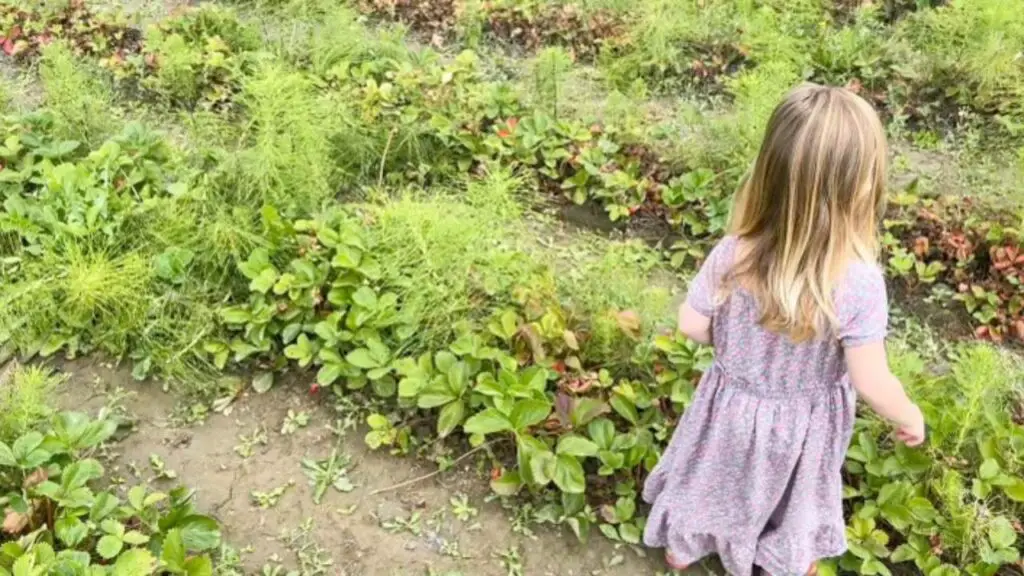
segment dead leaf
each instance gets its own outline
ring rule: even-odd
[[[40,484],[48,479],[48,474],[46,470],[42,468],[39,468],[24,478],[23,487],[27,489]]]
[[[2,530],[6,533],[14,535],[19,534],[27,527],[29,520],[28,515],[8,510],[4,520]]]
[[[634,311],[629,310],[616,313],[615,318],[620,328],[623,332],[631,337],[636,338],[640,336],[641,321],[640,316]]]

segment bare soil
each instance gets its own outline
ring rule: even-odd
[[[585,547],[569,533],[532,526],[534,538],[513,532],[509,512],[497,503],[486,503],[486,482],[471,463],[408,487],[372,495],[373,490],[390,487],[433,471],[433,465],[366,449],[360,431],[352,431],[340,439],[326,427],[334,420],[331,412],[293,387],[278,386],[266,394],[245,396],[235,401],[229,414],[211,414],[201,423],[185,426],[172,417],[177,400],[154,383],[135,383],[129,372],[95,360],[78,360],[61,367],[70,376],[61,394],[60,405],[68,409],[95,411],[127,393],[118,403],[135,421],[134,430],[115,446],[113,472],[131,482],[146,481],[164,490],[177,481],[195,489],[198,506],[224,523],[226,541],[243,552],[242,561],[246,573],[257,573],[266,565],[280,565],[309,574],[377,576],[436,574],[440,576],[557,576],[666,574],[658,552],[615,545],[596,534]],[[301,469],[302,458],[324,459],[335,449],[352,458],[349,476],[356,489],[347,494],[330,489],[319,505],[313,503],[313,490]],[[310,414],[309,425],[287,436],[279,432],[289,409]],[[451,498],[465,494],[480,514],[464,522],[453,515]],[[288,485],[276,505],[262,510],[254,503],[252,492],[269,492]],[[255,430],[266,430],[267,444],[253,446],[252,455],[245,459],[236,451]],[[154,454],[177,476],[177,480],[158,479],[150,462]],[[398,518],[407,519],[418,514],[416,530],[384,527]],[[512,549],[518,551],[521,569],[500,556]],[[699,568],[693,574],[711,573]]]

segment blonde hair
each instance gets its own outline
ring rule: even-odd
[[[770,330],[787,334],[797,342],[837,332],[839,322],[831,293],[850,260],[876,261],[878,254],[877,221],[884,209],[887,147],[883,127],[871,105],[846,89],[807,84],[793,90],[772,114],[753,170],[737,194],[730,224],[731,232],[743,240],[744,250],[728,276],[727,286],[738,283],[753,294],[761,308],[761,324]]]

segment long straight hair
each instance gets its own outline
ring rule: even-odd
[[[887,147],[883,127],[874,109],[865,101],[846,89],[805,84],[793,90],[773,112],[753,170],[737,194],[730,224],[731,232],[745,241],[743,253],[729,274],[727,288],[738,284],[752,293],[761,308],[761,324],[769,330],[787,334],[797,342],[837,332],[839,323],[832,292],[849,261],[857,259],[872,262],[878,258],[877,222],[884,209]]]

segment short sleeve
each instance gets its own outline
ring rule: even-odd
[[[723,239],[715,246],[691,282],[687,294],[686,303],[697,312],[707,317],[713,317],[715,305],[715,296],[721,281],[731,264],[730,260],[733,254],[732,248],[734,244],[735,238],[730,236]]]
[[[841,323],[840,340],[843,346],[849,348],[884,340],[887,334],[889,315],[885,281],[881,270],[877,265],[858,262],[851,266],[843,292],[840,322]]]

